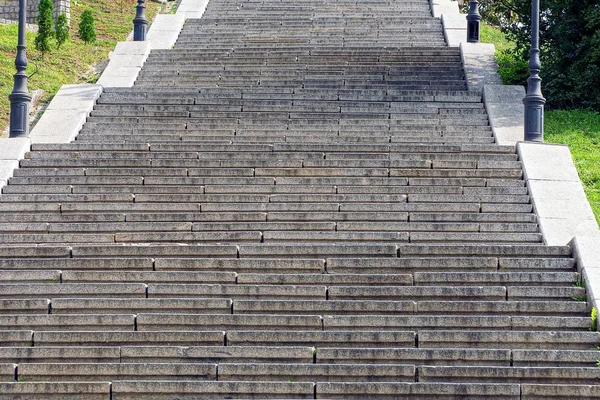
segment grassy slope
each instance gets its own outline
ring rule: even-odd
[[[551,143],[560,143],[568,145],[586,192],[587,197],[596,216],[597,220],[600,224],[600,113],[584,110],[554,110],[545,112],[545,141]]]
[[[547,110],[545,114],[545,141],[549,143],[558,143],[568,145],[586,192],[588,198],[598,221],[600,224],[600,113],[588,110]],[[506,75],[511,73],[515,62],[513,58],[503,53],[513,48],[512,43],[508,42],[499,29],[482,24],[481,37],[483,42],[492,43],[496,46],[500,73],[505,81]]]
[[[39,68],[39,72],[29,80],[29,87],[30,93],[40,88],[46,92],[44,100],[49,100],[63,84],[74,83],[95,82],[97,77],[92,65],[108,58],[108,54],[114,47],[117,41],[123,41],[133,28],[132,21],[135,14],[134,1],[129,0],[121,13],[120,1],[110,0],[83,0],[71,3],[71,39],[59,49],[55,48],[41,59],[41,54],[35,50],[33,42],[36,34],[29,32],[27,36],[28,57],[30,62],[28,71],[31,75],[35,70],[35,63]],[[8,124],[9,110],[10,106],[7,96],[12,90],[17,37],[17,25],[0,25],[0,135]],[[77,31],[82,11],[88,8],[92,10],[96,23],[97,43],[85,45],[78,37]],[[153,2],[147,2],[147,16],[150,21],[158,11],[160,4]]]

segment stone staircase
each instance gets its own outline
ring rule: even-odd
[[[196,399],[201,398],[488,399],[599,398],[599,333],[593,329],[586,294],[569,247],[544,247],[514,147],[496,145],[479,94],[467,91],[459,50],[445,47],[440,20],[431,17],[428,1],[237,1],[211,0],[202,20],[188,20],[174,49],[153,51],[133,89],[106,89],[76,141],[69,144],[34,144],[0,198],[0,399]]]

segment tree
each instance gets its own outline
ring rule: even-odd
[[[52,13],[53,15],[53,5],[52,0],[40,0],[38,8],[38,15],[37,19],[38,27],[38,32],[35,39],[35,48],[42,53],[42,59],[44,54],[50,50],[50,39],[55,35],[52,29],[53,25]]]
[[[96,39],[95,24],[93,15],[90,9],[88,9],[83,11],[79,25],[79,29],[78,33],[81,38],[86,44],[93,43]]]
[[[548,106],[552,108],[588,108],[600,110],[600,92],[596,88],[600,87],[600,11],[597,0],[544,0],[541,5],[540,28],[540,39],[542,66],[543,91],[548,100]],[[484,19],[494,25],[499,26],[516,45],[513,55],[522,60],[529,60],[531,16],[531,0],[481,0],[481,14]]]
[[[58,16],[55,28],[55,34],[58,48],[68,40],[70,34],[70,30],[69,26],[68,21],[65,14],[62,14]]]

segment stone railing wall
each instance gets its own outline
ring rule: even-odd
[[[17,21],[19,8],[18,5],[18,0],[0,0],[0,20],[4,20]],[[66,14],[68,20],[70,23],[70,6],[71,0],[53,0],[54,6],[54,21],[61,14]],[[36,25],[37,21],[39,0],[29,0],[27,3],[27,23]]]

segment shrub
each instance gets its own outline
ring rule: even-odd
[[[80,37],[86,44],[95,42],[96,38],[95,25],[94,17],[90,9],[83,11],[79,25],[79,30],[78,32]]]
[[[552,108],[588,108],[600,110],[600,91],[596,90],[600,85],[600,10],[597,0],[546,0],[542,3],[540,25],[540,38],[542,65],[543,92],[548,99],[548,106]],[[521,59],[527,62],[529,58],[530,43],[531,5],[530,1],[514,0],[481,0],[481,13],[484,19],[493,25],[499,26],[516,45],[512,53],[516,59]],[[521,66],[510,71],[508,75],[520,76]]]
[[[38,32],[35,39],[35,48],[42,53],[42,58],[50,49],[50,39],[55,35],[52,29],[53,25],[52,15],[53,11],[53,5],[52,0],[40,0],[38,8],[38,15],[37,19],[38,27]]]
[[[58,16],[55,28],[55,34],[58,48],[68,40],[70,32],[69,25],[65,13]]]

